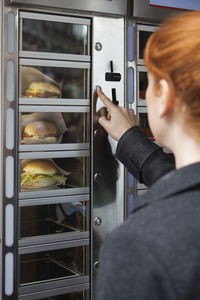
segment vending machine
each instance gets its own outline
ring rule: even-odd
[[[98,123],[99,110],[103,105],[95,93],[96,85],[101,86],[104,92],[115,104],[127,107],[138,114],[140,125],[144,134],[153,139],[148,125],[145,98],[145,91],[147,83],[146,69],[143,63],[143,50],[148,37],[156,29],[164,15],[168,14],[168,9],[158,16],[156,7],[147,12],[144,1],[97,0],[93,1],[85,0],[3,0],[0,4],[1,23],[0,80],[1,103],[0,160],[1,167],[0,184],[1,189],[0,214],[0,300],[41,299],[95,300],[96,288],[96,278],[100,267],[99,256],[102,243],[109,232],[124,221],[132,209],[136,195],[145,191],[146,187],[139,184],[116,158],[115,153],[117,144]]]

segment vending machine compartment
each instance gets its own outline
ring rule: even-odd
[[[45,205],[21,207],[20,210],[20,219],[19,238],[21,239],[34,237],[39,236],[55,235],[59,234],[89,231],[87,219],[88,215],[88,203],[86,202],[77,201],[77,202],[62,203],[54,204],[47,204]]]
[[[147,42],[147,41],[153,32],[156,31],[157,27],[158,26],[153,26],[142,24],[138,24],[137,27],[137,64],[139,65],[143,65],[144,63],[143,59],[145,46]]]
[[[147,107],[138,107],[138,111],[139,125],[143,134],[147,137],[153,141],[154,141],[154,139],[153,135],[149,126],[147,110]]]
[[[79,276],[84,276],[88,275],[88,267],[86,267],[85,254],[88,250],[86,246],[80,246],[76,247],[55,250],[48,250],[43,252],[31,253],[24,254],[20,255],[20,285],[41,283],[42,282],[61,279],[65,278],[66,279]]]
[[[148,84],[147,70],[145,66],[138,66],[137,69],[137,92],[138,90],[137,97],[137,105],[140,106],[146,106],[146,91]]]

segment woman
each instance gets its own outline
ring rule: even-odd
[[[197,11],[169,18],[161,25],[160,29],[151,36],[145,49],[144,58],[148,73],[148,85],[146,96],[149,124],[155,138],[158,142],[172,151],[175,158],[175,170],[173,170],[173,161],[169,161],[167,156],[154,144],[149,141],[144,140],[145,154],[135,152],[134,147],[138,149],[138,142],[141,146],[141,136],[137,131],[133,117],[127,110],[114,106],[108,98],[98,88],[97,93],[109,111],[108,115],[99,118],[99,123],[106,129],[109,134],[119,141],[117,155],[125,165],[131,165],[132,173],[137,175],[141,180],[151,186],[145,194],[139,199],[139,203],[127,221],[108,236],[103,246],[101,258],[101,268],[99,274],[97,300],[145,300],[170,300],[179,299],[183,300],[200,299],[200,153],[200,22],[200,12]],[[159,173],[155,169],[160,166],[160,162],[164,162],[165,172],[161,166]],[[134,138],[135,144],[130,147],[130,141]],[[150,177],[146,172],[150,170],[154,170]],[[157,179],[167,171],[171,171],[159,179]]]

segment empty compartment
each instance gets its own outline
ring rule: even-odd
[[[52,234],[67,233],[76,232],[80,232],[88,230],[87,220],[87,216],[88,212],[87,202],[73,202],[71,203],[64,203],[43,205],[35,206],[21,207],[20,214],[20,221],[19,238],[23,238],[37,236]]]
[[[139,72],[139,100],[145,100],[145,96],[148,83],[147,74],[147,72]]]
[[[153,135],[150,129],[148,121],[148,117],[147,113],[139,113],[139,125],[144,135],[152,140],[154,140]]]
[[[137,59],[139,64],[143,64],[143,62],[144,50],[147,42],[152,33],[156,30],[157,27],[155,26],[146,25],[138,24],[137,27]]]
[[[144,51],[146,44],[150,36],[151,36],[152,32],[148,31],[144,31],[140,30],[139,33],[139,59],[143,59]]]
[[[86,19],[52,15],[43,14],[25,13],[22,12],[20,15],[22,19],[22,42],[21,49],[22,51],[41,52],[61,53],[68,54],[88,55],[89,53],[88,43],[90,29],[89,31],[90,20]]]
[[[59,279],[76,277],[81,276],[88,275],[88,268],[86,268],[86,259],[88,252],[88,246],[79,246],[65,249],[55,250],[28,254],[24,254],[20,255],[20,284],[30,284]]]

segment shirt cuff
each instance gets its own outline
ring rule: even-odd
[[[157,145],[149,140],[148,138],[144,136],[139,127],[140,126],[134,126],[125,132],[120,139],[117,146],[116,153],[116,157],[125,165],[132,175],[134,175],[137,179],[141,181],[141,170],[144,163],[149,156],[155,151],[156,151],[161,148]]]

